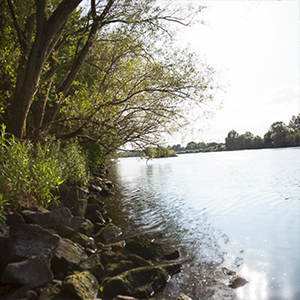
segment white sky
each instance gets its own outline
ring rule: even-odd
[[[284,121],[287,125],[292,116],[300,112],[299,93],[299,0],[269,0],[261,1],[257,0],[215,1],[198,1],[199,5],[205,4],[209,7],[204,10],[202,15],[206,25],[195,25],[191,28],[184,28],[179,38],[182,43],[190,43],[192,48],[212,66],[221,72],[220,81],[224,84],[226,93],[220,93],[217,97],[217,102],[223,100],[223,108],[217,111],[214,117],[206,120],[196,126],[201,132],[197,130],[185,136],[184,140],[177,135],[174,139],[169,139],[171,145],[178,143],[184,145],[191,140],[209,142],[214,141],[223,143],[229,131],[233,129],[242,134],[249,131],[262,137],[268,130],[271,124],[277,121]]]

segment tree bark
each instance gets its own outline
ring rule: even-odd
[[[36,36],[28,55],[23,53],[17,77],[17,83],[15,93],[10,100],[10,106],[6,121],[7,125],[7,131],[19,138],[24,138],[26,131],[26,123],[28,114],[34,97],[37,91],[43,67],[45,63],[60,37],[62,33],[67,21],[72,13],[77,7],[82,0],[63,0],[57,8],[52,14],[48,20],[45,18],[45,0],[36,0],[36,24],[37,28],[36,32]],[[24,39],[20,40],[21,46],[24,42]],[[23,49],[29,45],[26,45]]]

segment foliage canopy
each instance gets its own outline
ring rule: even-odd
[[[160,133],[182,125],[187,121],[185,110],[189,106],[200,106],[213,100],[213,94],[218,87],[214,79],[215,73],[213,69],[198,61],[196,56],[186,49],[176,49],[172,41],[172,24],[189,25],[204,8],[176,7],[172,5],[161,7],[152,0],[139,1],[129,0],[92,0],[87,4],[81,0],[47,0],[32,1],[8,0],[2,2],[0,34],[1,38],[0,56],[0,121],[7,126],[7,131],[19,138],[41,141],[53,136],[58,139],[68,139],[76,137],[82,142],[91,141],[99,144],[106,154],[129,142],[141,145],[153,143],[159,139]]]

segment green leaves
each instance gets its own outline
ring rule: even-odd
[[[88,179],[85,157],[81,152],[76,140],[67,143],[63,146],[58,142],[53,141],[43,145],[38,144],[34,146],[29,142],[21,142],[13,137],[11,138],[6,138],[5,133],[5,126],[2,124],[2,131],[0,137],[0,170],[0,193],[1,197],[0,202],[0,219],[3,214],[1,211],[5,208],[15,209],[23,205],[37,204],[47,208],[58,199],[52,195],[59,185],[66,181],[72,184],[85,184]]]

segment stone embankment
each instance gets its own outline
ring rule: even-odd
[[[121,229],[114,225],[112,220],[108,217],[101,197],[109,194],[113,185],[101,174],[97,174],[89,184],[88,190],[77,187],[69,187],[63,184],[59,190],[59,195],[60,202],[49,210],[39,207],[24,207],[15,212],[8,215],[6,224],[0,225],[0,299],[38,299],[42,300],[55,299],[149,299],[168,282],[173,274],[181,271],[181,263],[161,263],[167,260],[173,260],[179,257],[179,252],[158,241],[154,235],[141,233],[125,239],[121,238]],[[185,294],[180,294],[177,299],[190,299]]]

